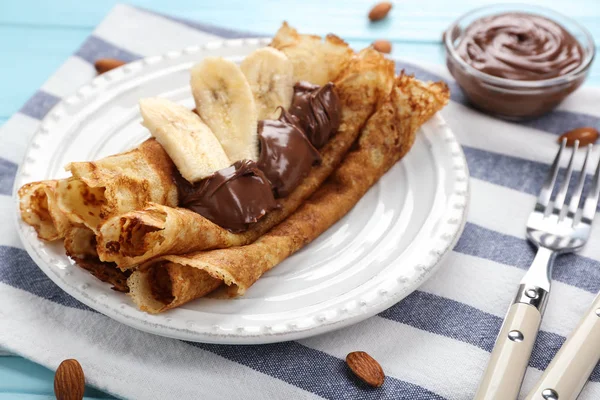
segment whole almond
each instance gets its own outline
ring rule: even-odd
[[[392,49],[392,45],[389,41],[379,39],[381,40],[374,41],[372,45],[374,49],[382,53],[388,54],[390,53]]]
[[[95,61],[95,68],[98,74],[102,74],[116,68],[126,64],[125,62],[117,59],[111,58],[102,58]]]
[[[382,368],[378,362],[365,352],[361,351],[349,353],[346,357],[346,362],[349,367],[356,376],[369,385],[373,387],[380,387],[384,383],[385,375]]]
[[[83,399],[85,387],[85,379],[83,369],[77,360],[73,359],[68,359],[61,362],[55,374],[54,383],[54,392],[57,400],[79,400]]]
[[[560,143],[565,137],[567,140],[567,146],[574,146],[575,141],[579,139],[579,146],[586,146],[593,143],[597,140],[600,135],[599,131],[592,127],[580,127],[564,133],[559,137],[558,142]]]
[[[368,16],[371,21],[378,21],[386,17],[392,7],[392,3],[390,2],[380,2],[373,7],[369,13]]]

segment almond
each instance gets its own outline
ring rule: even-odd
[[[567,140],[567,146],[574,146],[575,141],[579,139],[579,146],[583,147],[596,142],[600,134],[596,128],[590,127],[580,127],[564,133],[559,137],[558,142],[560,143],[565,137]]]
[[[378,40],[372,43],[372,45],[374,49],[382,53],[388,54],[390,53],[392,49],[392,43],[386,40]]]
[[[371,21],[378,21],[386,17],[392,7],[392,3],[390,2],[380,2],[373,7],[369,13],[368,16]]]
[[[349,367],[356,376],[369,385],[373,387],[380,387],[384,383],[385,375],[382,368],[378,362],[365,352],[361,351],[349,353],[346,357],[346,362]]]
[[[96,60],[96,61],[94,65],[98,74],[102,74],[116,68],[126,64],[125,62],[117,59],[109,58],[103,58]]]
[[[81,366],[77,360],[73,359],[68,359],[61,362],[61,363],[57,369],[54,380],[54,391],[57,400],[79,400],[83,399],[85,387],[85,380],[84,373]]]

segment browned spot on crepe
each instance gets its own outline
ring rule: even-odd
[[[127,280],[131,274],[131,271],[126,271],[124,272],[118,269],[114,263],[106,263],[94,258],[80,258],[74,257],[73,259],[77,264],[80,267],[88,271],[95,277],[103,282],[111,284],[113,290],[121,292],[128,293],[129,291]]]

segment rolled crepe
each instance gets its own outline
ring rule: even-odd
[[[350,211],[371,186],[409,150],[413,143],[418,128],[448,102],[449,94],[447,86],[442,83],[424,83],[403,74],[397,78],[392,92],[362,130],[357,149],[351,151],[327,182],[295,212],[285,220],[253,243],[245,246],[199,252],[187,255],[171,255],[160,257],[141,266],[128,280],[130,295],[135,303],[143,310],[153,313],[162,312],[203,296],[222,286],[224,295],[241,296],[264,273],[309,243]]]
[[[51,241],[63,238],[70,225],[68,218],[61,212],[58,206],[56,196],[57,180],[48,180],[46,181],[34,182],[23,185],[18,192],[20,200],[20,210],[22,219],[28,224],[34,227],[39,238],[44,240]]]
[[[101,228],[98,237],[98,252],[101,260],[115,262],[123,269],[135,266],[154,257],[167,254],[184,254],[194,251],[243,245],[252,242],[295,211],[323,182],[339,164],[359,134],[360,130],[368,118],[388,95],[394,82],[394,66],[392,61],[386,59],[378,52],[370,48],[362,51],[353,58],[334,82],[341,106],[341,122],[338,131],[321,150],[322,163],[312,168],[310,173],[292,193],[280,201],[280,208],[269,213],[244,233],[235,234],[215,224],[198,214],[189,210],[153,204],[144,209],[117,216],[107,221]]]
[[[101,262],[98,258],[96,250],[96,236],[92,230],[84,226],[72,226],[66,231],[64,244],[68,256],[72,258],[78,266],[86,270],[98,279],[104,282],[112,284],[112,290],[123,292],[129,292],[127,280],[130,275],[130,272],[124,272],[117,268],[116,264]]]
[[[175,167],[161,145],[154,139],[148,139],[135,149],[128,152],[115,155],[93,162],[78,162],[67,164],[66,169],[72,173],[72,177],[58,181],[56,188],[57,205],[72,224],[85,226],[95,232],[106,219],[129,211],[143,208],[148,202],[176,206],[178,199],[177,187],[174,182]]]
[[[299,34],[296,29],[284,22],[273,39],[271,46],[283,52],[293,64],[294,81],[307,81],[322,86],[335,79],[339,73],[352,59],[353,52],[343,40],[332,34],[327,35],[323,41],[320,36]]]

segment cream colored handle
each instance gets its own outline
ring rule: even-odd
[[[523,303],[515,303],[510,307],[499,334],[474,400],[512,400],[517,398],[522,382],[537,335],[541,320],[541,315],[536,307]]]
[[[572,400],[576,399],[587,381],[593,369],[600,359],[600,318],[598,314],[600,310],[600,295],[598,295],[590,308],[577,327],[569,336],[540,379],[526,399],[543,400],[547,399]]]

